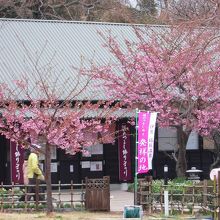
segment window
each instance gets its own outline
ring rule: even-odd
[[[176,128],[171,127],[167,127],[165,128],[158,128],[158,150],[161,151],[173,151],[177,149],[177,132]]]

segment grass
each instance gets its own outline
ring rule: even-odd
[[[86,212],[78,212],[58,213],[52,213],[54,214],[50,217],[47,217],[45,213],[1,213],[0,216],[0,220],[38,220],[36,219],[43,220],[88,220],[115,219],[122,219],[122,215],[121,213],[103,212],[88,212],[84,211]]]
[[[83,212],[79,212],[75,211],[77,212],[59,213],[54,213],[49,217],[44,213],[1,213],[0,216],[0,220],[38,220],[36,219],[43,220],[111,220],[122,220],[123,216],[122,212],[89,212],[85,211]],[[150,216],[144,215],[143,220],[164,219],[162,220],[167,219],[162,216],[160,215],[154,215]],[[168,219],[172,219],[179,220],[184,219],[184,217],[190,217],[188,216],[172,216],[174,217],[169,217]],[[128,219],[132,220],[132,218]]]

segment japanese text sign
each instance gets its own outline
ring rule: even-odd
[[[13,184],[23,184],[23,168],[24,156],[23,158],[24,153],[24,149],[20,146],[17,144],[13,142],[10,142],[10,146],[11,162],[11,181],[15,183]]]
[[[156,112],[139,112],[138,115],[138,150],[137,154],[138,158],[138,168],[137,172],[140,173],[147,173],[151,168],[152,170],[152,162],[154,151],[154,138],[156,122],[157,114]]]
[[[118,146],[119,164],[119,180],[122,181],[127,181],[131,180],[131,166],[130,147],[130,138],[129,134],[130,132],[130,128],[129,124],[121,124],[119,128]]]

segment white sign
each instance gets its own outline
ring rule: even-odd
[[[93,161],[91,162],[90,171],[102,171],[102,161]]]
[[[82,161],[81,164],[82,168],[90,168],[90,161]]]
[[[72,165],[70,165],[70,173],[73,173],[74,171],[74,166]]]
[[[57,172],[57,163],[51,163],[51,174],[52,172],[55,173]]]

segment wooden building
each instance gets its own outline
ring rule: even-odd
[[[110,176],[111,183],[121,183],[119,167],[120,167],[119,158],[119,150],[117,138],[114,144],[105,144],[98,146],[92,147],[93,151],[91,155],[83,156],[81,152],[73,156],[66,154],[62,149],[54,149],[51,163],[52,165],[52,182],[56,184],[59,180],[62,183],[70,183],[71,179],[75,183],[79,183],[87,177],[94,178],[100,178],[104,176]],[[157,130],[155,140],[155,150],[153,162],[153,169],[151,173],[155,179],[159,179],[163,178],[163,168],[165,164],[168,165],[169,171],[169,178],[176,178],[175,167],[175,161],[170,157],[175,150],[161,150],[158,146],[161,140],[158,136],[158,128]],[[203,170],[202,178],[209,179],[210,166],[213,161],[213,152],[209,149],[203,149],[202,138],[199,137],[200,144],[198,149],[187,150],[186,156],[188,169],[192,167],[196,167]],[[10,148],[10,142],[1,136],[0,141],[0,181],[6,183],[10,183],[11,179],[11,171]],[[131,140],[130,145],[131,179],[127,182],[133,182],[135,158],[135,136],[130,136]]]
[[[66,76],[71,79],[68,85],[75,85],[74,76],[76,69],[81,65],[82,57],[86,68],[91,64],[91,60],[99,65],[103,65],[114,59],[107,49],[103,47],[104,40],[98,32],[106,34],[110,33],[126,48],[123,41],[126,37],[132,40],[137,39],[133,30],[134,26],[149,29],[149,37],[152,29],[159,33],[162,29],[167,27],[152,25],[138,25],[88,22],[32,20],[0,19],[0,83],[5,82],[10,84],[11,81],[20,79],[22,74],[34,74],[37,64],[40,70],[45,70],[45,68],[50,68],[52,72],[52,76],[59,77],[59,82],[63,87],[68,88],[65,82]],[[88,177],[94,178],[109,175],[112,183],[118,183],[123,181],[120,179],[119,150],[119,143],[117,137],[113,144],[102,144],[92,147],[91,155],[83,155],[79,153],[74,156],[67,155],[60,149],[54,149],[51,162],[52,174],[52,182],[68,183],[72,180],[77,183]],[[175,178],[175,161],[171,159],[170,155],[176,150],[176,134],[168,130],[157,128],[155,142],[155,150],[152,174],[154,178],[163,178],[163,167],[166,163],[169,168],[169,178]],[[203,175],[204,179],[209,177],[209,167],[213,160],[211,149],[204,149],[203,138],[196,136],[197,144],[194,148],[189,145],[187,152],[187,160],[189,169],[194,166],[204,171]],[[0,139],[0,180],[8,184],[11,180],[11,170],[10,141],[1,136]],[[78,97],[79,100],[105,100],[106,98],[101,88],[94,90],[92,84],[85,92]],[[133,135],[129,135],[130,152],[128,160],[130,167],[131,176],[127,182],[132,182],[134,174],[135,134],[135,128],[131,126],[130,130]],[[124,123],[124,117],[117,121],[117,127]],[[30,86],[34,86],[34,76],[30,82]],[[135,112],[131,114],[134,114],[130,116],[135,116]],[[22,93],[20,97],[22,100]]]

